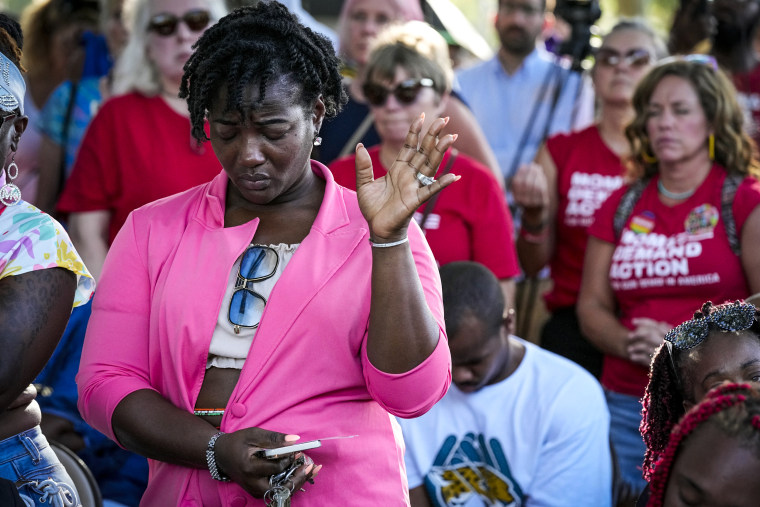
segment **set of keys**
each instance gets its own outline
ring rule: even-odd
[[[291,498],[295,485],[292,480],[292,476],[297,468],[303,465],[314,463],[311,459],[302,454],[286,470],[270,477],[269,482],[270,487],[266,492],[264,496],[265,504],[270,507],[289,507],[291,504]],[[322,441],[327,440],[354,438],[359,435],[351,435],[347,436],[334,436],[279,448],[263,450],[264,456],[271,457],[275,457],[286,453],[293,452],[320,447]],[[313,484],[313,479],[307,480]]]
[[[294,460],[290,467],[276,475],[271,476],[269,480],[270,489],[265,493],[264,498],[266,505],[272,507],[289,507],[291,504],[291,497],[294,486],[291,478],[296,469],[306,463],[306,459],[303,454],[302,456]]]

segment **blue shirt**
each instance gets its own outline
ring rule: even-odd
[[[575,100],[581,80],[581,75],[555,63],[552,56],[544,50],[536,49],[526,57],[521,66],[511,75],[507,74],[497,57],[457,73],[460,94],[469,105],[480,124],[506,178],[510,180],[519,165],[533,160],[540,145],[542,144],[555,92],[560,85],[560,94],[552,117],[548,135],[570,131],[582,119],[587,121],[589,115],[581,109],[594,105],[585,100]],[[528,126],[530,129],[527,140],[519,154],[519,160],[515,163],[518,148]],[[577,101],[578,112],[573,113]]]
[[[65,81],[55,89],[41,111],[40,120],[37,127],[53,141],[60,146],[65,145],[65,164],[66,176],[69,175],[85,132],[90,122],[95,115],[102,101],[99,78],[84,78],[77,84],[75,100],[68,123],[68,130],[64,140],[64,124],[72,91],[72,81]]]
[[[37,400],[43,412],[59,416],[72,422],[75,430],[84,440],[86,446],[77,453],[91,470],[105,499],[120,503],[128,507],[137,507],[147,485],[148,473],[148,466],[146,458],[125,450],[86,423],[82,418],[77,408],[78,397],[75,377],[78,370],[86,328],[91,313],[92,299],[86,304],[74,308],[64,333],[51,358],[35,380],[43,389]]]

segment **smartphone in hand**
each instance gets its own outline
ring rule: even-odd
[[[263,452],[264,457],[271,458],[300,451],[316,448],[321,446],[321,440],[313,440],[294,444],[271,449],[264,449]]]

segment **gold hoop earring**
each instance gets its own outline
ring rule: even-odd
[[[708,138],[708,151],[709,159],[714,162],[715,156],[715,139],[713,134],[710,134]]]
[[[646,163],[652,165],[657,163],[657,159],[656,156],[652,155],[649,154],[646,149],[642,149],[640,153],[641,157],[644,161]]]

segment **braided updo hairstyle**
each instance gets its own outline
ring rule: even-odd
[[[268,84],[283,76],[288,76],[301,87],[300,104],[308,110],[321,94],[325,106],[325,117],[334,117],[348,99],[342,85],[338,59],[331,42],[323,36],[302,25],[281,3],[261,2],[255,7],[243,7],[232,12],[206,31],[194,45],[194,52],[186,64],[179,97],[187,99],[192,127],[192,135],[200,141],[208,140],[204,127],[204,120],[220,88],[227,85],[227,110],[236,110],[244,117],[243,99],[246,88],[257,82],[259,87],[259,101],[264,100]]]
[[[743,447],[749,449],[760,459],[760,392],[757,387],[753,387],[747,384],[725,384],[711,390],[700,403],[691,409],[673,429],[669,436],[669,442],[657,462],[650,483],[651,493],[647,507],[660,507],[664,504],[665,494],[672,468],[682,443],[688,441],[688,437],[704,423],[714,424],[722,433],[741,442]]]
[[[684,414],[684,401],[697,402],[692,395],[693,387],[686,382],[688,380],[686,358],[688,352],[672,347],[672,361],[678,371],[674,373],[667,347],[664,343],[658,349],[653,358],[650,368],[649,380],[643,400],[642,420],[640,424],[640,431],[646,446],[646,451],[643,466],[643,475],[646,480],[651,479],[656,463],[667,447],[670,433],[672,429]],[[694,315],[693,319],[702,319],[731,303],[715,306],[710,302],[706,302]],[[707,342],[713,333],[729,333],[710,321],[708,325],[708,335],[702,343]],[[760,325],[756,317],[754,323],[746,331],[760,338]]]

